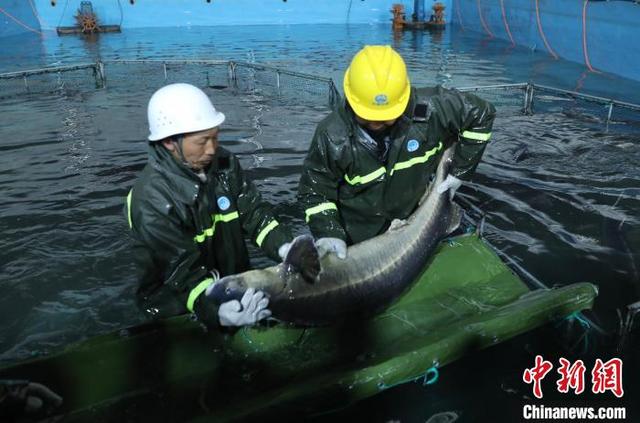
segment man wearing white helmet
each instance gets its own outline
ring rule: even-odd
[[[240,302],[234,300],[216,307],[202,295],[209,284],[219,277],[244,271],[249,268],[249,258],[244,239],[245,234],[270,257],[279,260],[278,249],[291,239],[289,231],[275,219],[268,204],[264,202],[254,185],[246,179],[236,157],[218,144],[219,127],[225,120],[225,115],[216,110],[204,92],[190,84],[170,84],[156,91],[148,103],[149,142],[149,162],[127,197],[127,217],[134,239],[134,257],[140,274],[136,300],[144,312],[153,317],[164,317],[193,311],[207,326],[240,326],[253,324],[270,315],[267,298],[259,291],[247,290]]]

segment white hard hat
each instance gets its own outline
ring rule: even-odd
[[[198,88],[192,85],[184,83],[176,83],[162,87],[153,94],[148,104],[149,141],[157,141],[175,135],[207,130],[221,125],[225,119],[225,115],[217,111],[206,94]]]

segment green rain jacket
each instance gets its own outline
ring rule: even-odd
[[[169,152],[157,142],[150,147],[149,161],[127,197],[126,213],[133,237],[133,255],[139,274],[139,286],[137,292],[137,304],[146,314],[155,317],[165,317],[193,311],[207,325],[217,325],[217,308],[205,301],[204,290],[213,279],[210,271],[217,270],[222,277],[249,269],[249,258],[244,239],[245,234],[271,258],[279,260],[277,250],[282,244],[291,240],[291,235],[273,216],[269,205],[263,201],[255,186],[246,179],[236,157],[225,149],[218,148],[214,160],[206,172],[208,182],[202,182],[196,174],[186,166],[177,162]]]
[[[408,107],[391,129],[389,149],[385,159],[368,147],[352,111],[345,102],[337,108],[318,125],[304,164],[298,192],[300,202],[305,210],[306,220],[314,236],[341,238],[351,245],[384,233],[393,219],[405,219],[414,211],[436,169],[443,151],[452,143],[456,144],[452,174],[461,179],[469,179],[477,166],[491,134],[496,109],[489,103],[474,95],[439,87],[413,89]]]

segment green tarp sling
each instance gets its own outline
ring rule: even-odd
[[[97,337],[69,347],[60,353],[0,369],[0,379],[21,378],[45,383],[64,397],[65,421],[123,421],[127,420],[202,421],[233,419],[258,415],[268,408],[312,413],[331,407],[341,406],[371,396],[389,387],[421,377],[476,350],[496,344],[552,321],[591,307],[598,290],[592,285],[584,282],[556,289],[531,291],[478,236],[469,233],[443,242],[419,279],[406,294],[384,311],[373,318],[347,322],[337,326],[304,329],[278,324],[257,328],[244,328],[233,334],[205,333],[201,326],[186,316],[148,324]]]

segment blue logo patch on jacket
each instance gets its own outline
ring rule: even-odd
[[[225,196],[221,196],[223,197],[219,197],[217,201],[217,204],[220,210],[227,210],[230,206],[231,205],[230,200]]]
[[[411,139],[407,144],[407,150],[408,152],[412,152],[416,151],[419,147],[419,145],[420,145],[418,141],[414,139]]]

